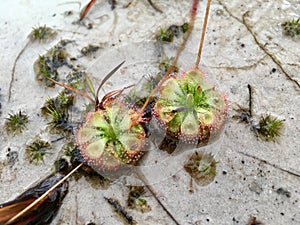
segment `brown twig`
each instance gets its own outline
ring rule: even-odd
[[[198,67],[201,59],[201,56],[204,42],[206,29],[207,25],[208,19],[210,8],[210,6],[211,0],[208,0],[207,3],[206,9],[205,16],[202,29],[201,39],[199,47],[196,61],[195,65]]]
[[[86,93],[79,90],[69,85],[65,84],[64,84],[53,79],[48,77],[46,77],[48,80],[58,85],[74,92],[84,97],[88,98],[91,102],[95,104],[95,100]]]
[[[90,9],[96,1],[97,0],[91,0],[82,11],[80,14],[80,18],[79,21],[83,20],[86,15]]]

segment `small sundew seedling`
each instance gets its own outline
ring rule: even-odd
[[[284,30],[284,34],[288,36],[294,37],[295,36],[300,35],[300,18],[296,19],[294,19],[286,21],[280,25],[282,26]]]
[[[28,123],[28,116],[20,110],[18,113],[13,114],[9,114],[9,116],[6,121],[5,125],[7,133],[12,134],[14,135],[19,134],[26,128],[26,124]]]
[[[261,116],[259,123],[257,127],[257,131],[260,138],[266,141],[278,142],[278,136],[279,138],[282,134],[282,131],[284,127],[283,120],[281,120],[268,114],[269,115]]]
[[[46,154],[50,154],[49,151],[51,148],[50,143],[46,141],[39,138],[37,139],[28,145],[26,147],[26,152],[29,159],[30,163],[39,164],[42,160],[43,162],[44,157]]]
[[[72,67],[69,63],[69,56],[67,52],[66,51],[65,46],[71,41],[63,40],[62,41],[51,49],[44,55],[40,55],[38,59],[35,63],[34,66],[34,70],[36,74],[36,78],[47,86],[52,87],[54,86],[54,83],[48,80],[47,78],[52,78],[50,79],[57,80],[58,78],[58,68],[62,67],[63,66],[68,66],[69,68],[73,68]]]
[[[195,181],[198,185],[203,186],[205,186],[211,183],[214,179],[217,173],[216,172],[216,166],[218,162],[214,160],[214,156],[210,153],[202,152],[203,151],[199,152],[195,152],[190,156],[188,160],[185,164],[184,167],[185,169]]]
[[[129,189],[130,191],[128,195],[127,204],[130,209],[135,209],[143,213],[151,211],[151,207],[147,204],[147,201],[141,196],[145,194],[145,190],[144,186],[129,186]]]
[[[51,28],[45,25],[43,26],[33,27],[33,29],[31,33],[29,35],[30,40],[33,41],[37,41],[35,40],[42,41],[52,38],[56,35],[56,32]]]

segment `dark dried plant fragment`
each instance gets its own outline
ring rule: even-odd
[[[184,164],[184,168],[190,175],[195,181],[198,185],[203,186],[205,186],[211,183],[214,179],[217,173],[216,170],[217,161],[215,161],[214,156],[210,153],[209,153],[202,151],[198,152],[196,151],[189,157],[188,161]]]
[[[28,116],[20,110],[18,113],[13,114],[9,114],[9,116],[6,120],[5,125],[7,133],[15,135],[18,134],[22,133],[22,132],[26,127],[27,122],[28,124]]]
[[[111,198],[104,197],[105,200],[113,207],[117,214],[121,216],[124,220],[125,223],[126,221],[126,224],[133,225],[137,224],[135,220],[134,220],[132,216],[130,216],[127,212],[121,205],[118,200]]]
[[[13,200],[2,204],[0,204],[0,224],[23,225],[34,225],[45,225],[50,224],[56,215],[61,205],[64,198],[68,192],[68,183],[69,182],[65,181],[51,192],[36,206],[26,212],[20,217],[16,219],[12,222],[7,222],[11,220],[19,213],[41,196],[50,188],[56,183],[64,177],[61,175],[53,175],[43,180],[35,186],[27,190],[19,196]]]
[[[84,47],[81,49],[81,53],[85,56],[89,55],[96,52],[100,49],[100,46],[96,45],[89,44],[89,45]]]
[[[168,68],[172,65],[172,60],[173,62],[174,58],[167,58],[163,60],[162,60],[159,65],[160,72],[161,76],[160,78],[167,72]],[[171,72],[172,74],[176,73],[175,74],[179,72],[179,68],[176,66],[175,65]]]

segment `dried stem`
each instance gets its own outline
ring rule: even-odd
[[[204,41],[205,35],[208,19],[210,8],[210,6],[211,0],[208,0],[207,3],[206,9],[205,16],[202,29],[201,39],[199,47],[196,61],[195,65],[198,67],[201,59],[201,57]]]
[[[18,54],[14,62],[12,69],[11,76],[11,80],[9,86],[8,96],[8,100],[9,102],[11,98],[11,94],[13,83],[15,78],[14,74],[15,76],[15,72],[17,61],[18,61],[20,57],[23,53],[30,43],[30,41],[28,41],[21,51]]]
[[[77,89],[73,87],[66,84],[64,84],[55,80],[51,78],[46,77],[48,80],[60,86],[65,88],[78,94],[89,99],[91,102],[95,104],[95,100],[88,95],[88,94]]]
[[[252,87],[249,83],[247,86],[248,87],[249,95],[249,114],[251,118],[252,116],[252,110],[253,106],[252,99]]]
[[[82,11],[80,14],[80,18],[79,21],[83,20],[90,9],[96,1],[97,0],[91,0],[87,5]]]

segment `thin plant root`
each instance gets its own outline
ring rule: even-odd
[[[17,62],[27,47],[29,46],[30,42],[29,40],[19,53],[16,58],[13,65],[11,75],[11,80],[9,86],[8,97],[8,101],[10,101],[11,97],[11,93],[13,84],[15,77],[15,71]]]
[[[157,195],[153,188],[149,183],[145,177],[140,171],[136,171],[135,174],[139,180],[140,179],[143,183],[144,185],[150,192],[156,200],[158,203],[160,205],[170,218],[176,225],[180,225],[180,224],[175,218],[163,204],[157,196]]]

